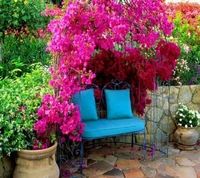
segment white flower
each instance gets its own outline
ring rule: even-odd
[[[184,123],[185,128],[191,127],[195,127],[199,125],[200,123],[200,113],[196,110],[190,110],[186,105],[179,103],[178,108],[178,109],[175,114],[175,117],[178,125],[181,126],[181,123],[185,122]]]
[[[195,115],[195,111],[193,110],[189,110],[189,113],[193,114],[194,115]]]
[[[188,46],[184,44],[184,51],[187,53],[191,52],[190,51],[190,50],[189,46]]]

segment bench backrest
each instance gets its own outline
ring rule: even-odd
[[[86,84],[85,89],[88,89],[93,88],[95,92],[96,105],[99,118],[105,118],[107,114],[106,107],[105,91],[106,89],[113,90],[118,90],[129,89],[131,94],[133,92],[132,89],[131,85],[129,83],[121,81],[117,79],[114,79],[110,82],[104,85],[102,89],[100,89],[97,85],[93,84],[87,85]],[[134,101],[131,99],[131,95],[130,97],[131,101],[131,107],[133,108]]]

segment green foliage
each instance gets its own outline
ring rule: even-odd
[[[44,27],[48,23],[48,19],[46,17],[42,16],[41,17],[41,13],[45,8],[45,2],[40,0],[11,0],[7,1],[3,0],[0,0],[0,27],[0,37],[4,34],[6,30],[15,29],[21,30],[23,26],[24,27],[28,27],[29,32],[30,31],[34,31],[37,29]]]
[[[182,13],[181,12],[177,12],[176,18],[174,20],[175,28],[172,34],[173,38],[177,38],[177,43],[180,45],[183,59],[184,58],[187,58],[188,63],[193,62],[200,63],[200,37],[198,33],[199,30],[200,32],[200,29],[198,29],[198,31],[192,26],[189,23],[187,19],[184,19],[184,17]],[[197,23],[199,23],[195,25],[200,25],[200,15],[199,15],[195,18],[197,18]]]
[[[48,69],[38,64],[30,66],[32,71],[20,77],[15,77],[14,79],[6,78],[0,80],[0,96],[1,100],[0,111],[0,157],[4,153],[10,155],[11,152],[16,151],[20,149],[27,149],[32,148],[35,136],[35,131],[34,133],[33,127],[37,119],[37,111],[41,104],[42,97],[47,93],[52,93],[52,89],[50,87],[48,83],[50,76]]]
[[[46,50],[47,40],[45,39],[32,36],[24,36],[19,38],[13,35],[6,35],[4,40],[3,49],[3,61],[0,61],[0,77],[2,77],[3,78],[7,76],[11,77],[13,72],[17,70],[17,75],[20,76],[24,73],[29,72],[30,70],[29,65],[33,64],[34,63],[40,62],[44,65],[48,65],[50,60],[49,53],[46,52]]]
[[[18,71],[17,75],[20,76],[25,72],[29,72],[28,66],[33,63],[41,62],[46,65],[48,62],[49,57],[45,50],[47,42],[47,39],[41,38],[39,35],[39,29],[47,28],[45,27],[49,22],[50,18],[42,15],[41,14],[42,11],[45,10],[46,4],[45,6],[45,1],[41,0],[9,0],[11,1],[0,0],[0,61],[0,77],[4,77],[11,76],[12,71]]]
[[[176,11],[176,15],[172,18],[172,22],[173,22],[175,27],[173,31],[172,36],[171,38],[178,44],[181,50],[181,55],[178,62],[177,67],[174,73],[172,84],[180,84],[184,85],[193,84],[200,84],[200,34],[199,36],[200,30],[200,16],[198,12],[200,12],[200,5],[194,4],[185,3],[181,3],[178,5],[174,5],[170,7]]]

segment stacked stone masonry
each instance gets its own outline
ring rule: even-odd
[[[174,116],[177,109],[179,103],[182,103],[189,107],[188,108],[196,110],[200,112],[200,85],[191,85],[189,86],[183,86],[159,87],[157,91],[153,93],[149,92],[149,96],[152,100],[152,104],[151,106],[147,106],[146,110],[147,126],[147,141],[152,139],[151,138],[153,133],[158,132],[160,132],[156,135],[161,138],[156,138],[159,140],[163,140],[164,136],[167,132],[167,130],[168,130],[170,141],[174,141],[174,133],[176,129],[176,125],[174,120]],[[200,127],[198,127],[197,130],[200,136]],[[167,124],[169,121],[169,125]]]

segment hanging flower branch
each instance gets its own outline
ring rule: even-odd
[[[49,10],[44,13],[46,15],[56,14],[56,18],[49,23],[48,30],[53,36],[47,49],[55,56],[59,56],[56,68],[51,68],[52,78],[50,84],[57,90],[57,94],[53,96],[48,95],[44,97],[42,106],[38,112],[40,119],[35,126],[38,133],[44,135],[47,126],[54,123],[59,126],[62,133],[68,135],[75,141],[80,140],[80,135],[83,131],[83,126],[80,119],[80,115],[76,108],[71,102],[71,95],[81,89],[82,84],[88,84],[96,81],[99,86],[112,78],[118,78],[122,80],[127,80],[134,87],[135,91],[133,97],[135,101],[135,105],[138,113],[143,114],[146,103],[151,103],[147,96],[147,90],[155,90],[157,85],[156,80],[158,77],[163,80],[170,80],[171,72],[176,65],[175,61],[179,56],[180,52],[178,47],[173,43],[167,42],[163,37],[171,34],[174,25],[168,21],[165,12],[165,6],[158,0],[151,1],[129,0],[129,3],[120,3],[115,0],[95,0],[91,1],[85,0],[75,0],[70,2],[60,10]]]

